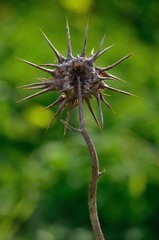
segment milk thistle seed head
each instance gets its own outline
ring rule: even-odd
[[[33,63],[26,60],[20,59],[22,61],[51,75],[51,77],[47,79],[39,79],[39,82],[22,86],[20,88],[36,90],[38,89],[41,90],[18,101],[19,102],[27,100],[39,95],[52,91],[56,91],[60,93],[60,94],[56,101],[52,103],[44,109],[47,109],[57,105],[59,106],[56,112],[50,122],[47,129],[49,128],[61,111],[68,107],[66,122],[68,124],[72,110],[78,106],[78,79],[80,79],[82,102],[86,102],[87,106],[99,128],[103,127],[103,115],[101,105],[102,101],[106,106],[112,110],[111,105],[105,100],[103,90],[108,90],[117,92],[122,93],[128,95],[133,95],[129,93],[122,90],[117,89],[110,86],[105,82],[108,80],[120,80],[119,78],[107,72],[111,69],[115,67],[122,62],[132,55],[132,53],[125,56],[113,64],[106,67],[99,67],[94,64],[98,57],[110,49],[113,45],[110,46],[102,50],[102,46],[104,41],[105,35],[103,37],[101,41],[98,49],[96,53],[92,52],[88,58],[86,55],[86,47],[88,32],[88,23],[87,23],[85,31],[83,46],[81,53],[75,57],[72,54],[72,49],[71,44],[70,33],[68,23],[66,20],[67,46],[68,50],[67,57],[62,56],[58,50],[54,46],[50,41],[46,35],[41,31],[44,37],[56,56],[58,64],[54,64],[50,63],[37,65]],[[99,122],[91,105],[90,101],[92,97],[96,98],[100,114],[101,124]]]

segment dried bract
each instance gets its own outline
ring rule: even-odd
[[[66,123],[68,123],[70,118],[71,112],[78,105],[78,101],[77,94],[78,83],[77,79],[80,79],[82,98],[83,102],[85,101],[88,106],[88,108],[92,115],[99,128],[103,127],[103,115],[101,105],[102,101],[108,108],[112,109],[109,103],[105,100],[103,90],[107,90],[114,91],[128,95],[133,95],[129,93],[122,90],[117,89],[110,86],[105,82],[108,80],[120,80],[119,78],[107,72],[112,69],[132,55],[132,53],[122,58],[113,64],[109,66],[105,67],[99,67],[95,66],[95,62],[97,58],[110,49],[112,45],[102,50],[102,45],[104,41],[104,36],[101,41],[98,49],[96,53],[92,52],[90,57],[86,57],[86,47],[88,31],[88,23],[86,27],[82,51],[76,58],[72,54],[69,26],[67,21],[66,23],[66,28],[68,44],[68,52],[67,57],[62,56],[59,51],[55,48],[46,35],[41,31],[44,37],[56,56],[58,63],[54,64],[50,63],[38,65],[28,61],[21,59],[20,60],[51,75],[50,79],[39,79],[39,82],[22,86],[20,88],[31,89],[39,89],[40,91],[35,93],[20,100],[21,101],[27,100],[34,97],[50,91],[56,91],[60,93],[60,95],[57,100],[49,105],[46,109],[57,105],[59,106],[50,123],[48,127],[53,123],[58,114],[68,106],[68,109]],[[96,98],[100,114],[101,124],[99,122],[97,118],[91,105],[90,101],[92,97]]]

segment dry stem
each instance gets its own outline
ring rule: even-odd
[[[91,158],[92,171],[91,173],[89,189],[89,210],[90,218],[94,234],[95,234],[96,240],[105,240],[104,236],[102,232],[98,216],[96,200],[97,189],[98,179],[104,172],[99,172],[99,162],[97,154],[93,143],[85,128],[83,110],[82,101],[82,97],[81,86],[80,77],[77,77],[78,87],[77,91],[78,99],[79,118],[80,122],[80,128],[78,129],[75,128],[69,125],[69,124],[62,120],[62,123],[68,128],[73,131],[75,131],[82,134],[83,138],[84,138],[89,150]]]

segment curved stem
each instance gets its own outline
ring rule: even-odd
[[[96,240],[103,240],[105,239],[103,234],[101,228],[98,216],[96,200],[98,178],[103,174],[99,172],[99,163],[98,158],[94,145],[85,128],[84,121],[83,109],[82,104],[82,97],[81,86],[80,77],[77,77],[78,85],[77,93],[78,97],[79,121],[80,119],[80,132],[85,140],[89,150],[91,158],[92,171],[90,180],[89,191],[89,210],[90,218],[94,234],[95,234]]]
[[[93,143],[86,130],[83,130],[82,134],[87,144],[91,157],[92,168],[92,172],[90,180],[89,191],[89,209],[90,217],[93,229],[95,235],[97,240],[103,240],[105,239],[103,234],[101,228],[98,216],[96,201],[96,197],[97,189],[98,179],[101,174],[100,172],[99,174],[99,166],[98,157]]]

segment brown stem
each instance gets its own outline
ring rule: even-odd
[[[85,140],[89,150],[91,158],[92,170],[90,181],[89,190],[89,210],[91,222],[94,234],[95,234],[96,240],[103,240],[105,239],[103,234],[101,228],[98,216],[96,200],[96,196],[97,190],[98,178],[103,174],[99,172],[99,163],[98,158],[94,145],[85,128],[84,123],[84,119],[82,103],[82,97],[81,86],[80,77],[77,77],[78,85],[78,89],[77,93],[78,97],[78,107],[79,111],[80,127],[80,132]]]

